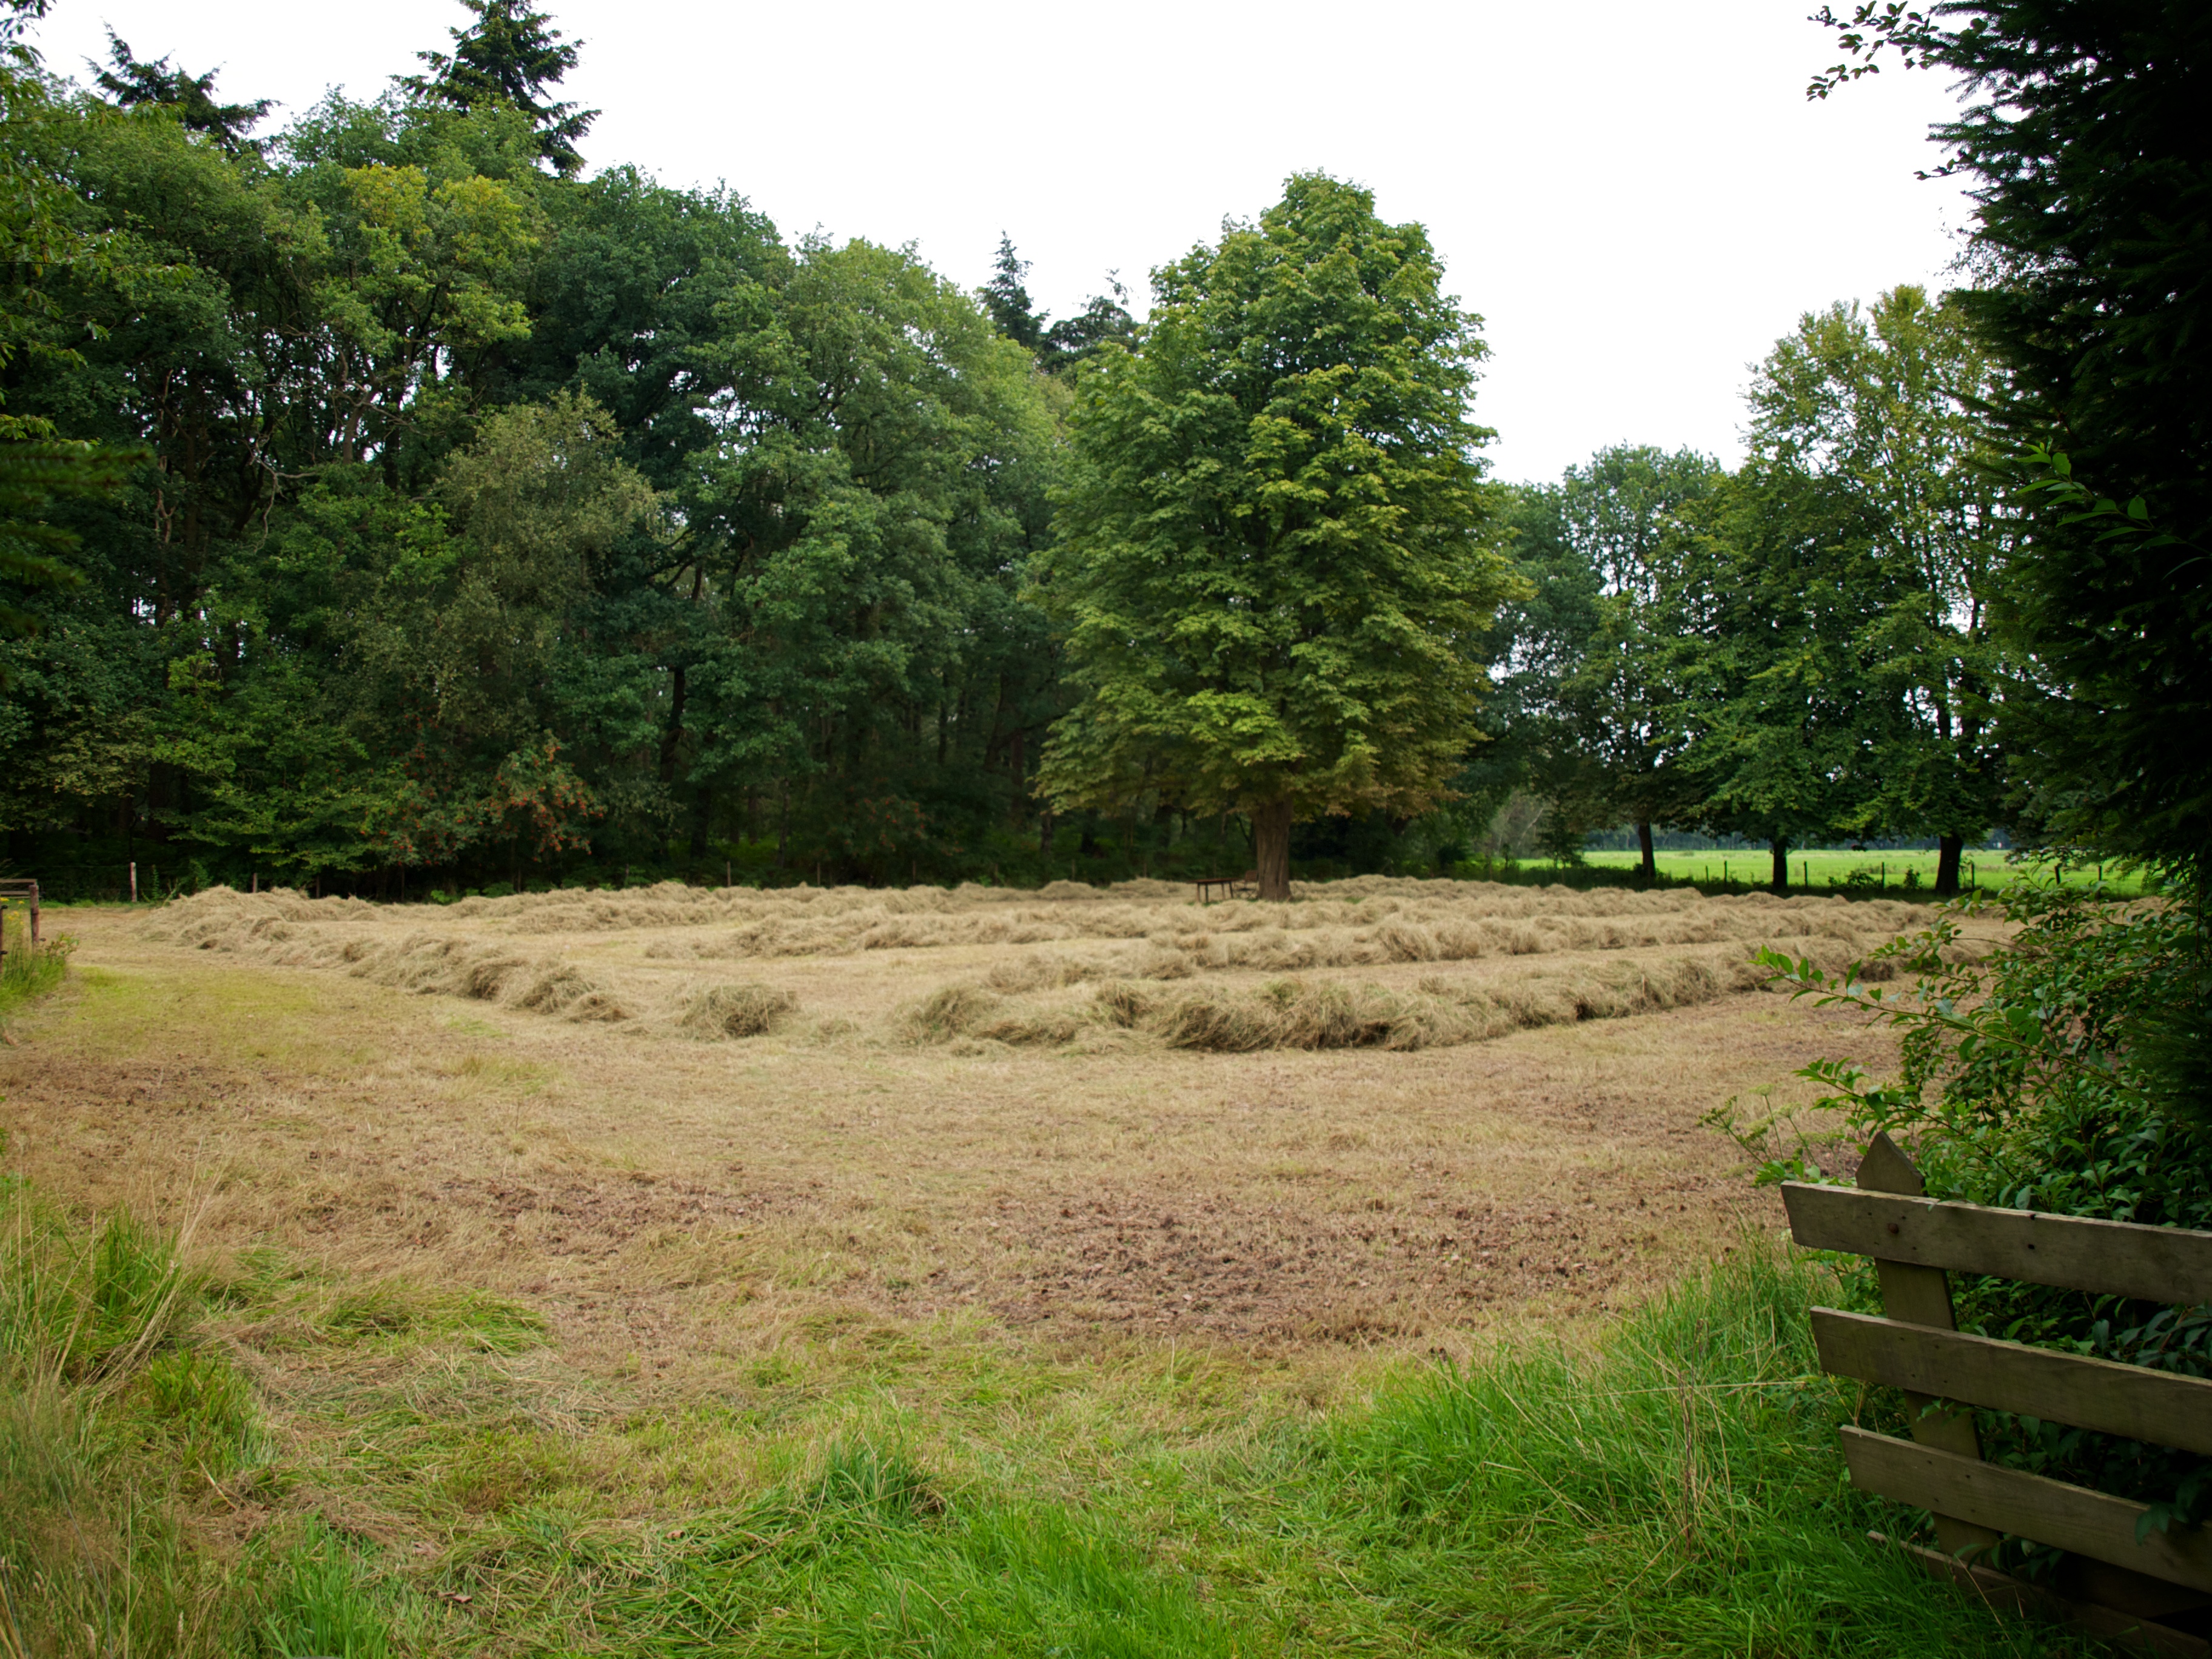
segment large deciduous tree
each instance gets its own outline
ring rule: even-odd
[[[1442,267],[1421,226],[1383,223],[1368,191],[1322,174],[1294,176],[1278,205],[1154,274],[1155,307],[1133,350],[1107,347],[1079,383],[1060,543],[1045,562],[1040,590],[1065,632],[1069,672],[1081,700],[1054,731],[1040,775],[1042,790],[1061,806],[1121,807],[1146,792],[1197,811],[1249,816],[1262,897],[1286,899],[1291,825],[1319,813],[1418,813],[1442,799],[1475,738],[1480,641],[1498,602],[1516,589],[1509,565],[1485,538],[1491,507],[1476,453],[1488,434],[1468,419],[1468,399],[1482,350],[1475,319],[1442,290]]]
[[[1645,879],[1656,877],[1652,826],[1685,816],[1682,784],[1674,767],[1682,743],[1673,675],[1674,578],[1684,536],[1683,514],[1717,489],[1723,476],[1718,463],[1695,452],[1625,445],[1601,449],[1584,465],[1568,468],[1559,484],[1522,490],[1511,511],[1519,568],[1534,592],[1510,605],[1501,617],[1510,641],[1498,667],[1504,734],[1523,768],[1526,784],[1549,807],[1548,835],[1561,854],[1579,849],[1585,831],[1625,819],[1637,827]]]
[[[2003,778],[1993,717],[2000,663],[1992,623],[2002,553],[2013,526],[1999,503],[1985,406],[2002,388],[1956,302],[1936,305],[1921,289],[1906,284],[1881,295],[1871,307],[1833,305],[1779,343],[1752,386],[1750,442],[1770,471],[1823,480],[1839,494],[1838,537],[1865,536],[1866,574],[1881,590],[1881,609],[1865,629],[1856,654],[1892,716],[1858,830],[1939,840],[1938,893],[1958,890],[1963,845],[1982,836],[2000,814]]]
[[[1888,594],[1871,554],[1872,532],[1860,507],[1835,480],[1809,475],[1756,453],[1697,512],[1703,531],[1685,544],[1674,598],[1681,631],[1674,640],[1670,681],[1680,689],[1675,715],[1688,739],[1678,769],[1694,803],[1685,815],[1711,830],[1769,843],[1775,891],[1787,891],[1789,851],[1854,831],[1863,822],[1878,783],[1877,752],[1897,729],[1866,660],[1865,635],[1885,614]]]

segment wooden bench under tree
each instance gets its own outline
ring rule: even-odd
[[[1216,897],[1231,898],[1257,896],[1258,872],[1255,868],[1240,877],[1200,878],[1195,882],[1198,902],[1204,904],[1214,902]]]
[[[1816,1308],[1811,1317],[1821,1365],[1829,1373],[1900,1389],[1913,1415],[1911,1442],[1847,1425],[1842,1429],[1844,1456],[1855,1486],[1932,1513],[1941,1551],[1912,1549],[1923,1565],[1992,1601],[2068,1617],[2094,1632],[2166,1653],[2212,1656],[2212,1526],[2150,1526],[2144,1504],[1982,1461],[1972,1406],[2212,1456],[2212,1381],[1956,1332],[1947,1270],[2184,1306],[2212,1304],[2212,1233],[1930,1200],[1911,1162],[1886,1135],[1876,1135],[1852,1188],[1791,1182],[1782,1188],[1794,1237],[1800,1246],[1873,1257],[1879,1277],[1883,1317]],[[2069,1552],[2054,1588],[2023,1583],[1983,1560],[2005,1534]]]

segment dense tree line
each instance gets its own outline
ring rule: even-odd
[[[2000,658],[1991,614],[2017,519],[1999,500],[1995,436],[1984,410],[1997,379],[1957,306],[1903,286],[1865,308],[1841,304],[1807,316],[1760,366],[1748,393],[1748,455],[1732,474],[1702,455],[1631,447],[1605,450],[1552,486],[1520,491],[1513,509],[1533,595],[1518,608],[1500,674],[1507,757],[1551,810],[1553,842],[1565,854],[1593,828],[1635,823],[1650,869],[1654,824],[1688,824],[1771,847],[1775,885],[1785,885],[1789,848],[1870,836],[1934,838],[1941,848],[1938,888],[1956,889],[1962,848],[2003,818],[2005,769],[1996,738]]]
[[[592,112],[561,100],[579,48],[518,0],[463,0],[471,15],[422,70],[368,102],[333,98],[266,134],[266,103],[224,103],[213,76],[112,47],[88,86],[55,78],[28,53],[38,0],[9,0],[0,264],[0,827],[15,866],[58,873],[137,859],[167,882],[264,878],[393,894],[430,884],[621,878],[625,871],[751,879],[1034,879],[1249,861],[1279,890],[1291,859],[1334,870],[1451,867],[1507,798],[1540,804],[1548,849],[1563,860],[1604,828],[1681,829],[1790,848],[1879,836],[1932,838],[1955,885],[1961,848],[2001,824],[2164,859],[2159,832],[2202,840],[2203,773],[2164,732],[2172,708],[2201,703],[2200,402],[2174,392],[2172,368],[2202,347],[2153,293],[2196,245],[2133,241],[2085,276],[2106,220],[2199,187],[2163,162],[2088,164],[2051,136],[2068,120],[2102,143],[2189,147],[2154,97],[2114,141],[2100,117],[2127,76],[2101,38],[2066,58],[1999,27],[1947,32],[1893,7],[1860,21],[1852,49],[1948,52],[1994,90],[1949,136],[1990,176],[1975,289],[1946,298],[1905,288],[1809,313],[1758,368],[1741,465],[1621,446],[1532,486],[1486,477],[1471,418],[1480,322],[1445,295],[1419,225],[1387,226],[1360,190],[1318,175],[1155,275],[1141,325],[1119,285],[1056,322],[1032,302],[1011,239],[969,294],[909,252],[794,242],[730,194],[586,165]]]
[[[1026,562],[1048,533],[1062,391],[963,293],[906,254],[863,243],[787,245],[738,197],[666,187],[624,167],[579,177],[584,117],[543,95],[568,61],[538,18],[494,3],[420,76],[369,104],[332,99],[265,141],[245,135],[258,108],[216,106],[208,79],[118,57],[94,94],[15,70],[10,147],[49,184],[55,234],[87,252],[38,275],[39,307],[17,310],[4,390],[9,416],[127,459],[124,488],[49,505],[40,515],[72,538],[72,580],[23,599],[40,625],[10,647],[1,783],[16,862],[137,855],[177,873],[401,882],[407,869],[542,878],[583,857],[666,865],[735,840],[774,845],[787,866],[884,880],[975,860],[1035,815],[1025,779],[1060,699],[1050,632],[1022,596]]]

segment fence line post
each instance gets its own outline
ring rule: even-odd
[[[129,863],[129,880],[131,901],[134,905],[138,900],[138,890],[136,863],[134,860]]]
[[[1947,1273],[1944,1269],[1877,1259],[1876,1267],[1883,1314],[1887,1318],[1947,1331],[1956,1329]],[[1904,1395],[1911,1417],[1909,1431],[1916,1442],[1954,1455],[1979,1460],[1982,1455],[1971,1412],[1908,1389]],[[1884,1131],[1876,1133],[1860,1166],[1854,1183],[1861,1189],[1923,1196],[1925,1189],[1917,1170]],[[2001,1540],[1998,1533],[1944,1514],[1932,1516],[1942,1551],[1957,1560],[1984,1557]]]

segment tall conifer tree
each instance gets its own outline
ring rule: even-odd
[[[416,54],[430,73],[402,78],[401,84],[419,96],[466,110],[499,100],[525,113],[538,131],[541,155],[564,177],[579,172],[583,159],[576,148],[597,117],[598,111],[580,109],[574,102],[550,101],[544,94],[578,64],[581,42],[565,42],[548,14],[528,9],[524,0],[459,0],[477,20],[466,27],[449,30],[455,44],[451,54],[427,52]]]

